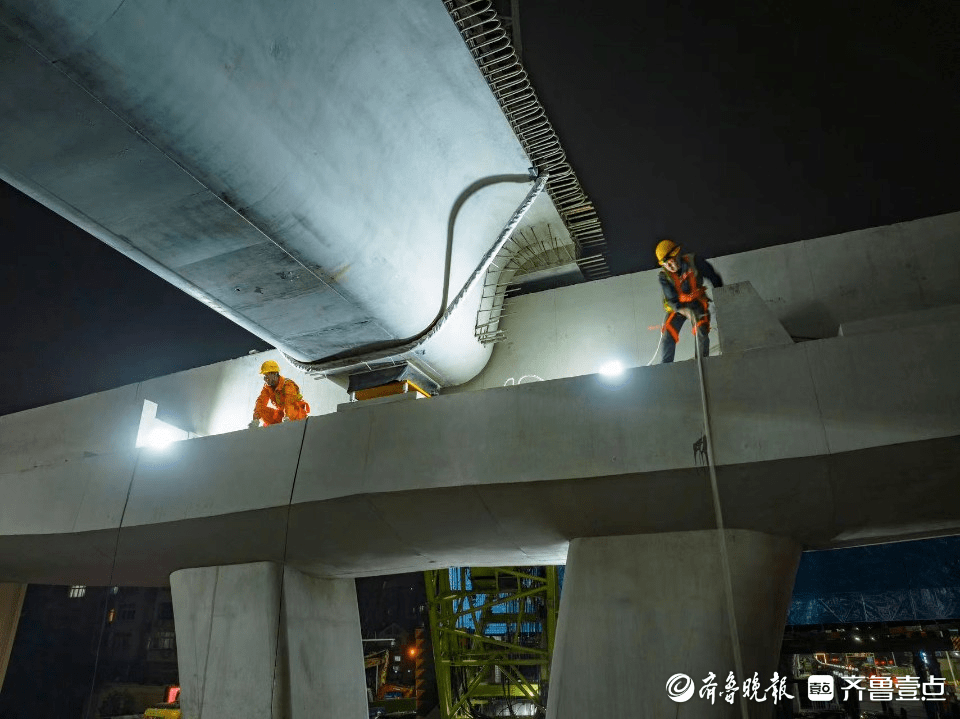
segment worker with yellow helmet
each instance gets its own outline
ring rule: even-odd
[[[250,428],[259,427],[261,420],[265,426],[287,421],[305,419],[309,412],[309,405],[304,401],[299,388],[293,380],[280,376],[278,363],[272,360],[267,360],[261,366],[260,373],[264,379],[264,386],[256,402]]]
[[[703,278],[708,279],[714,288],[722,287],[723,281],[710,263],[691,254],[681,254],[681,247],[671,239],[664,239],[656,245],[656,256],[661,268],[659,279],[663,293],[663,302],[667,315],[662,328],[660,359],[661,363],[673,362],[680,330],[686,319],[694,325],[701,357],[707,357],[709,352],[710,313]]]

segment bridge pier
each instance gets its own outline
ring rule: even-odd
[[[361,636],[355,586],[353,579],[319,579],[273,562],[187,569],[172,572],[170,580],[173,597],[183,717],[187,719],[233,719],[244,716],[283,719],[320,716],[365,717],[367,712]]]
[[[744,679],[758,673],[761,695],[767,690],[775,670],[801,548],[791,539],[750,531],[726,530],[726,536],[744,677],[735,669],[717,530],[574,539],[570,544],[558,622],[547,709],[547,719],[633,716],[668,717],[740,717],[739,695],[731,706],[721,697],[728,674],[733,670],[742,689]],[[678,672],[693,678],[694,694],[687,702],[672,701],[665,690],[669,678]],[[717,691],[714,707],[698,693],[710,671],[716,675]],[[764,703],[748,702],[751,718],[775,716],[770,697]]]
[[[22,607],[26,592],[27,585],[16,583],[0,583],[0,688],[2,688],[18,625]]]

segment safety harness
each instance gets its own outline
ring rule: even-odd
[[[710,319],[706,292],[700,280],[700,274],[696,269],[693,255],[683,255],[682,260],[688,268],[682,275],[663,269],[667,276],[672,280],[678,295],[678,303],[683,304],[699,303],[703,310],[703,314],[698,320],[695,327],[691,328],[693,333],[696,334],[696,327],[703,327],[705,332],[710,332]],[[664,303],[665,308],[669,314],[664,324],[664,330],[669,332],[675,342],[679,342],[679,333],[672,323],[678,313],[668,305],[665,298]]]

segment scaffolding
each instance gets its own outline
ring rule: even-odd
[[[457,568],[425,572],[441,719],[480,719],[486,717],[544,716],[545,712],[563,567]]]
[[[830,624],[850,624],[860,622],[885,622],[930,621],[954,619],[960,616],[960,587],[932,587],[868,592],[824,592],[816,593],[794,592],[786,624],[796,626]]]
[[[604,253],[606,242],[599,216],[569,163],[555,131],[550,123],[507,32],[491,0],[444,0],[444,4],[519,141],[539,174],[550,175],[546,190],[577,248],[577,262],[588,281],[611,276]]]

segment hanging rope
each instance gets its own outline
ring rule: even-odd
[[[705,381],[702,355],[700,350],[698,325],[694,323],[696,361],[701,394],[706,447],[714,511],[719,538],[719,545],[726,600],[728,624],[733,651],[736,676],[740,678],[744,677],[738,628],[736,620],[730,565],[717,479]],[[749,719],[747,700],[740,692],[740,706],[742,719]]]

